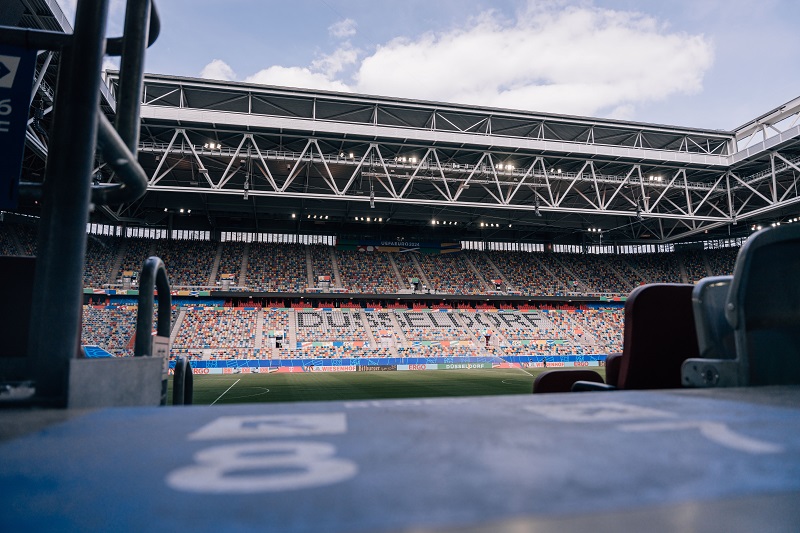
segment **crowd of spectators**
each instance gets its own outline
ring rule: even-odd
[[[524,252],[510,252],[490,251],[485,253],[504,275],[508,282],[510,287],[524,295],[547,295],[562,294],[567,290],[563,282],[554,277],[543,267],[538,259],[539,256]]]
[[[494,290],[495,286],[492,280],[502,279],[492,266],[487,256],[482,252],[472,250],[462,252],[470,261],[481,276],[485,282],[488,290]]]
[[[252,291],[267,292],[299,292],[304,291],[308,285],[308,281],[305,249],[304,245],[292,244],[262,243],[251,243],[249,249],[246,282],[247,287]]]
[[[312,273],[314,284],[317,285],[319,276],[330,276],[330,285],[332,288],[335,284],[335,276],[331,254],[331,247],[324,245],[309,245],[308,250],[310,251],[312,262]]]
[[[632,273],[637,276],[628,278],[638,282],[637,284],[646,283],[681,283],[682,281],[678,259],[674,253],[661,253],[657,254],[629,254],[621,257],[621,262],[628,265],[633,269]],[[622,274],[626,275],[628,271],[623,271]],[[610,258],[614,256],[607,256]]]
[[[436,255],[420,254],[417,258],[426,277],[435,291],[441,293],[457,295],[467,295],[482,294],[486,292],[485,287],[476,274],[463,259],[460,253],[449,253]]]
[[[737,248],[723,248],[719,249],[707,250],[705,252],[712,272],[716,275],[732,275],[734,268],[736,259],[739,249]]]
[[[640,280],[630,267],[616,256],[604,255],[574,254],[547,254],[554,265],[562,265],[552,267],[558,269],[559,275],[566,276],[570,292],[581,292],[585,290],[592,293],[627,294],[634,286],[639,284]],[[624,277],[627,272],[628,278]]]
[[[706,257],[704,253],[699,251],[689,251],[681,254],[687,277],[689,283],[695,283],[703,278],[710,276],[706,268],[705,257]],[[721,275],[716,273],[715,273],[715,275]]]
[[[186,309],[179,331],[174,343],[175,348],[255,348],[256,324],[258,314],[257,310],[241,308],[198,308]]]
[[[13,226],[5,225],[0,227],[0,255],[9,256],[16,256],[21,254],[21,250],[19,250],[13,236],[12,237]]]
[[[281,357],[302,358],[375,357],[439,357],[485,355],[538,355],[601,354],[621,351],[624,323],[622,306],[609,304],[605,309],[600,307],[564,310],[544,309],[523,312],[519,311],[485,312],[470,310],[430,311],[386,310],[365,312],[359,309],[259,309],[236,307],[172,307],[173,325],[181,308],[185,314],[174,339],[173,352],[199,359],[244,359]],[[132,355],[137,310],[135,305],[86,305],[83,310],[82,343],[100,346],[116,356]],[[282,343],[273,349],[268,342],[268,334],[279,331],[283,333]],[[261,346],[255,344],[259,312],[263,313]]]
[[[136,324],[137,310],[136,306],[85,306],[82,311],[82,334],[81,341],[82,345],[95,345],[116,356],[126,356],[133,355],[133,349],[132,342]]]
[[[159,240],[156,249],[156,255],[162,259],[166,267],[171,287],[186,287],[209,286],[210,277],[217,250],[217,243],[198,240]]]
[[[409,311],[396,313],[396,318],[407,341],[432,341],[455,340],[467,340],[472,341],[474,337],[467,327],[463,326],[456,317],[458,313],[454,312],[424,312]]]
[[[222,245],[219,265],[217,270],[217,274],[215,282],[219,285],[222,275],[234,275],[231,285],[238,286],[239,284],[244,252],[246,244],[241,242],[227,242]]]
[[[120,269],[118,276],[122,276],[124,271],[132,271],[138,275],[141,271],[145,260],[151,255],[150,252],[155,246],[155,241],[150,239],[136,238],[127,238],[125,241],[125,251],[122,260]]]
[[[37,238],[37,229],[35,226],[25,225],[18,225],[16,228],[16,232],[21,248],[22,255],[31,256],[36,256],[38,247]]]
[[[83,281],[85,287],[90,287],[101,288],[104,284],[109,283],[110,269],[116,259],[119,249],[119,239],[111,237],[98,237],[90,235],[87,241],[86,256]]]
[[[361,252],[354,250],[336,250],[335,254],[343,287],[352,292],[382,294],[398,292],[400,286],[395,272],[391,264],[389,254],[380,252]]]
[[[414,252],[404,252],[400,253],[393,253],[392,257],[401,275],[403,286],[407,288],[410,288],[409,280],[415,278],[420,279],[420,283],[423,283],[420,272],[418,270],[414,262],[414,257],[411,255],[416,253]]]
[[[362,318],[360,310],[346,309],[314,310],[295,310],[296,338],[298,342],[350,341],[368,341],[368,336]]]

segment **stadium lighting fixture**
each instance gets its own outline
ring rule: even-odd
[[[356,222],[357,221],[359,220],[359,217],[357,216],[354,217]]]
[[[167,212],[168,210],[169,209],[165,207],[164,210],[164,212]]]
[[[457,225],[459,223],[456,221],[455,220],[454,225]]]
[[[339,156],[340,158],[344,158],[345,156],[344,152],[340,152]]]
[[[350,159],[354,159],[354,153],[350,152],[352,153],[349,153],[349,155]]]
[[[292,213],[291,216],[291,218],[294,218],[292,219],[296,218],[296,214],[294,213]]]
[[[181,208],[180,211],[180,213],[184,213],[184,208]]]
[[[379,222],[383,222],[383,220],[381,216],[378,220]]]
[[[309,213],[307,216],[307,219],[310,219],[311,217],[311,216]]]
[[[557,173],[560,174],[562,173],[562,171],[559,167],[559,169],[557,169]]]
[[[371,218],[369,217],[367,217],[366,221],[369,222],[371,222]]]
[[[416,157],[412,157],[411,159],[410,157],[410,162],[415,164],[416,162],[417,164],[417,159]]]
[[[329,218],[327,214],[324,218],[326,219],[324,220],[329,220],[327,219]]]
[[[191,209],[188,209],[187,212],[189,214],[191,214]]]
[[[503,168],[503,164],[498,164],[497,168],[499,169],[497,170],[502,170]]]

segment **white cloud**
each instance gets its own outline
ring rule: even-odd
[[[322,73],[327,77],[332,78],[349,66],[356,64],[358,57],[359,51],[347,44],[339,48],[329,55],[325,55],[318,59],[313,61],[311,65],[311,70]]]
[[[702,91],[703,76],[713,63],[713,45],[705,36],[673,31],[666,25],[651,17],[640,13],[599,8],[586,0],[571,4],[563,0],[529,0],[528,4],[511,19],[492,11],[483,12],[459,28],[389,41],[367,56],[346,41],[330,54],[322,55],[308,66],[271,66],[245,78],[248,82],[337,91],[356,91],[361,93],[546,112],[634,119],[637,105],[663,100],[674,94]],[[214,60],[203,69],[203,77],[235,79],[235,72],[221,60]],[[355,32],[355,21],[347,19],[330,26],[331,35],[345,38]]]
[[[355,90],[365,93],[457,102],[471,104],[586,115],[609,113],[631,115],[636,104],[663,99],[672,94],[701,91],[703,75],[713,62],[713,46],[702,36],[671,32],[653,18],[637,13],[601,9],[588,4],[565,6],[560,2],[532,3],[509,22],[490,12],[480,15],[467,28],[390,41],[362,61],[355,75]]]
[[[357,23],[353,19],[347,18],[331,25],[328,29],[330,35],[336,38],[346,38],[356,34]]]
[[[236,75],[232,68],[225,62],[219,59],[214,59],[201,70],[200,76],[203,78],[227,81],[231,81],[236,79]]]
[[[291,67],[273,66],[266,69],[264,69],[245,79],[246,82],[261,84],[313,89],[336,91],[350,91],[349,87],[341,81],[334,80],[330,78],[323,73],[313,71],[307,68],[297,67]]]

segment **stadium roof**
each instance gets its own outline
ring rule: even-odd
[[[150,74],[145,79],[139,159],[150,179],[148,193],[139,202],[116,209],[100,208],[93,216],[94,221],[186,229],[413,237],[421,235],[448,240],[482,240],[582,244],[678,241],[748,234],[751,226],[794,218],[800,213],[796,184],[800,171],[800,99],[787,103],[732,131],[712,130],[303,89],[277,87]],[[54,2],[20,0],[19,26],[71,31]],[[29,132],[25,180],[41,180],[46,139]],[[41,54],[38,68],[46,72],[33,104],[50,110],[56,55]],[[104,110],[113,116],[116,73],[111,72],[103,100]],[[101,162],[97,177],[104,182],[115,179]]]

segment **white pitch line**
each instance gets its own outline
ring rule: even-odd
[[[220,399],[232,388],[239,382],[241,378],[238,379],[216,399],[209,405],[213,405]]]

